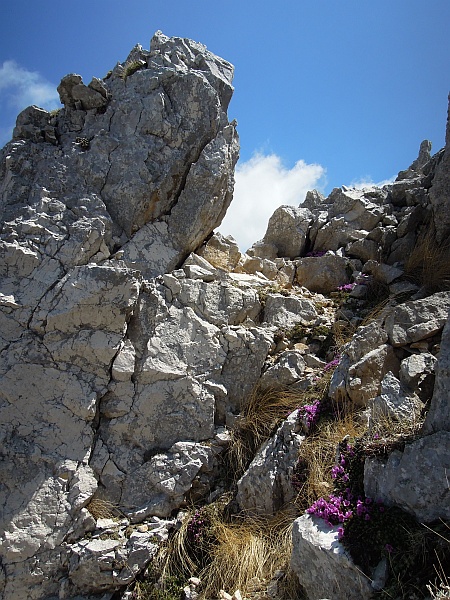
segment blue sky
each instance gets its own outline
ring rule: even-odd
[[[413,161],[423,138],[432,140],[434,153],[444,145],[447,99],[450,88],[450,0],[340,0],[280,0],[279,4],[265,0],[230,0],[220,3],[202,0],[79,0],[75,3],[47,0],[32,2],[26,0],[3,1],[4,8],[0,25],[0,145],[7,142],[18,111],[33,102],[48,109],[59,105],[55,89],[62,77],[69,72],[79,73],[87,83],[94,76],[102,77],[118,61],[124,61],[136,42],[148,48],[151,35],[159,28],[167,35],[193,38],[235,65],[235,94],[229,109],[229,119],[237,118],[241,144],[235,200],[222,230],[235,236],[243,247],[262,236],[268,217],[279,204],[300,204],[307,189],[315,187],[327,194],[334,187],[370,181],[379,182],[391,178]]]

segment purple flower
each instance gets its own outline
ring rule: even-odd
[[[392,545],[388,544],[386,544],[385,547],[386,552],[391,553],[392,553],[394,549]]]
[[[344,284],[340,286],[338,286],[337,290],[339,291],[348,292],[352,291],[356,284],[354,283],[347,283],[349,284]]]
[[[340,359],[340,354],[333,359],[333,360],[329,362],[323,367],[323,371],[326,372],[330,370],[335,368],[339,363]]]
[[[308,405],[301,406],[298,410],[298,418],[306,422],[307,427],[310,428],[316,423],[319,417],[320,409],[320,400],[316,399],[312,404]]]

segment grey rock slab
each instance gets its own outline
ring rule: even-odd
[[[388,505],[399,505],[412,514],[420,521],[428,523],[440,518],[445,520],[450,518],[450,489],[448,485],[448,474],[450,470],[450,433],[445,431],[439,431],[406,445],[403,452],[396,450],[390,453],[387,460],[373,459],[366,459],[364,473],[364,488],[367,496],[383,500]]]
[[[377,422],[385,420],[389,422],[400,422],[414,424],[420,422],[420,415],[423,405],[416,394],[404,389],[400,381],[389,371],[383,378],[381,382],[381,393],[370,402],[370,407],[371,415],[369,424],[376,426]]]
[[[450,111],[447,118],[446,139],[445,150],[437,167],[432,186],[430,190],[430,201],[433,208],[433,216],[436,229],[438,243],[444,241],[446,236],[450,230],[450,219],[449,215],[450,199],[450,178],[449,174],[450,168]],[[449,112],[450,110],[450,97],[449,99]]]
[[[300,352],[292,350],[283,352],[273,366],[263,373],[260,380],[260,385],[262,390],[281,388],[281,389],[298,381],[303,374],[306,364],[304,359]]]
[[[323,218],[320,228],[318,228],[314,238],[314,244],[313,249],[315,252],[320,251],[336,251],[359,240],[363,240],[368,236],[368,231],[355,228],[353,224],[349,222],[343,217],[334,217],[327,221]],[[316,228],[312,227],[313,232]]]
[[[137,517],[139,521],[150,514],[160,517],[168,517],[173,510],[179,507],[186,492],[191,488],[193,480],[201,470],[206,471],[211,470],[213,453],[211,447],[191,442],[178,442],[165,453],[161,453],[154,456],[140,467],[128,475],[124,482],[121,503],[125,510],[132,520]]]
[[[279,327],[290,328],[299,323],[304,324],[315,320],[318,316],[314,303],[310,300],[293,295],[272,294],[268,294],[265,302],[264,311],[264,322]]]
[[[314,292],[327,293],[334,291],[341,285],[348,283],[350,280],[349,266],[348,259],[337,255],[328,251],[325,255],[314,257],[306,257],[299,260],[295,261],[296,271],[295,281],[300,285]]]
[[[388,334],[390,343],[394,346],[399,346],[429,338],[440,331],[446,322],[450,311],[450,292],[440,292],[419,300],[409,301],[399,305],[391,310],[385,320],[384,327]]]
[[[356,362],[351,364],[348,369],[346,389],[349,397],[357,406],[366,406],[369,400],[380,394],[381,390],[381,383],[385,375],[390,371],[398,374],[399,368],[399,361],[394,352],[393,348],[388,344],[384,344],[369,352]]]
[[[363,600],[371,598],[374,591],[370,584],[368,579],[354,563],[338,539],[338,526],[331,528],[322,520],[310,515],[304,515],[294,521],[292,536],[293,548],[291,559],[291,568],[297,576],[301,585],[309,599],[330,598],[334,600]]]
[[[219,232],[215,232],[205,245],[201,246],[197,251],[199,255],[203,257],[215,267],[228,271],[232,271],[236,269],[243,256],[240,251],[237,243],[232,236],[224,236]]]
[[[273,515],[294,498],[296,493],[291,482],[294,467],[296,463],[300,446],[305,437],[298,433],[300,428],[297,416],[297,411],[294,411],[277,430],[273,437],[263,444],[248,468],[237,484],[237,494],[236,499],[241,509],[248,512],[260,515]]]
[[[428,413],[424,425],[424,431],[430,433],[441,430],[450,431],[450,405],[449,401],[450,381],[450,319],[448,319],[443,331],[439,357],[436,370],[436,377],[433,395]]]
[[[305,249],[308,229],[313,219],[313,214],[306,208],[289,206],[285,205],[276,209],[272,216],[270,217],[267,229],[263,239],[263,244],[272,244],[277,248],[277,257],[285,257],[293,259],[302,255]]]
[[[383,217],[384,212],[382,206],[375,202],[373,196],[362,189],[335,188],[331,193],[327,200],[331,204],[328,213],[330,219],[343,216],[347,223],[351,223],[354,229],[364,230],[369,231],[375,227]]]

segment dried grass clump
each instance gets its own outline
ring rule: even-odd
[[[307,473],[303,484],[298,492],[295,504],[300,511],[304,511],[317,499],[333,492],[332,468],[335,464],[338,445],[344,438],[355,439],[361,437],[367,429],[367,425],[359,419],[356,412],[350,406],[345,413],[343,407],[337,420],[325,420],[319,423],[314,433],[306,438],[300,447],[299,460],[307,465]]]
[[[96,519],[108,519],[120,518],[124,515],[115,504],[103,499],[99,498],[93,498],[86,507],[92,516]]]
[[[275,429],[287,415],[298,407],[301,399],[301,392],[289,390],[272,390],[262,391],[257,387],[249,397],[242,408],[242,413],[231,433],[231,443],[226,456],[226,465],[232,481],[237,481],[242,475],[263,442],[268,439]]]
[[[414,248],[405,262],[405,273],[408,278],[419,285],[425,288],[428,293],[450,290],[450,239],[443,240],[441,244],[437,243],[434,226],[430,223],[418,238]]]
[[[241,523],[217,523],[215,528],[217,543],[212,549],[211,562],[200,574],[203,585],[202,597],[206,598],[217,597],[219,589],[232,590],[239,589],[244,596],[256,580],[263,586],[267,585],[277,570],[288,571],[292,548],[291,535],[292,519],[280,515],[271,520],[261,519],[249,519]]]
[[[367,456],[386,456],[391,452],[395,450],[403,451],[405,444],[413,442],[421,437],[420,433],[425,418],[417,412],[412,414],[410,420],[403,419],[403,420],[394,419],[387,415],[379,415],[375,421],[371,424],[371,428],[364,440],[364,451]]]

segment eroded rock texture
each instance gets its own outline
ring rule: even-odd
[[[258,378],[269,343],[262,334],[243,328],[240,323],[259,310],[256,295],[219,282],[206,291],[202,281],[188,281],[184,272],[166,280],[146,280],[174,269],[219,225],[231,200],[238,149],[237,133],[225,114],[232,94],[233,67],[194,41],[167,37],[159,32],[152,38],[150,52],[135,46],[124,64],[118,64],[107,78],[85,85],[77,74],[64,77],[58,89],[64,107],[55,115],[33,106],[20,113],[12,141],[1,151],[1,239],[0,243],[1,313],[0,409],[2,460],[0,481],[2,588],[3,598],[42,598],[115,589],[127,582],[121,566],[137,553],[135,542],[74,543],[96,526],[86,508],[93,496],[112,502],[131,518],[151,514],[166,517],[180,502],[198,472],[212,469],[212,450],[200,443],[213,437],[218,403],[222,413],[239,404],[243,391],[226,371],[248,358]],[[142,568],[152,555],[150,551],[135,562]]]
[[[0,153],[0,425],[0,595],[3,600],[91,599],[95,593],[107,600],[145,568],[187,504],[216,498],[226,490],[222,456],[248,397],[258,412],[264,393],[306,393],[336,364],[328,395],[337,406],[351,405],[366,411],[370,431],[382,417],[408,425],[428,412],[421,435],[402,449],[365,461],[365,493],[401,507],[421,520],[448,519],[450,299],[448,270],[439,279],[421,258],[415,266],[407,258],[421,256],[426,234],[433,234],[435,257],[449,257],[442,242],[448,229],[448,148],[431,158],[429,142],[422,142],[417,160],[389,186],[359,190],[336,187],[327,198],[312,190],[301,207],[282,206],[273,213],[264,238],[243,254],[232,238],[215,233],[231,200],[238,146],[235,124],[227,121],[233,67],[194,41],[167,37],[158,31],[148,52],[138,46],[102,80],[94,78],[87,86],[77,74],[66,75],[58,88],[63,106],[55,115],[33,106],[20,113],[12,140]],[[304,440],[297,410],[276,422],[237,483],[235,505],[247,513],[272,516],[292,502],[297,455]],[[384,585],[370,586],[342,549],[336,528],[330,531],[318,520],[306,515],[295,522],[292,565],[308,597],[363,598]],[[355,335],[337,351],[335,333],[352,325]],[[381,289],[386,301],[373,315],[365,307],[376,304]]]

